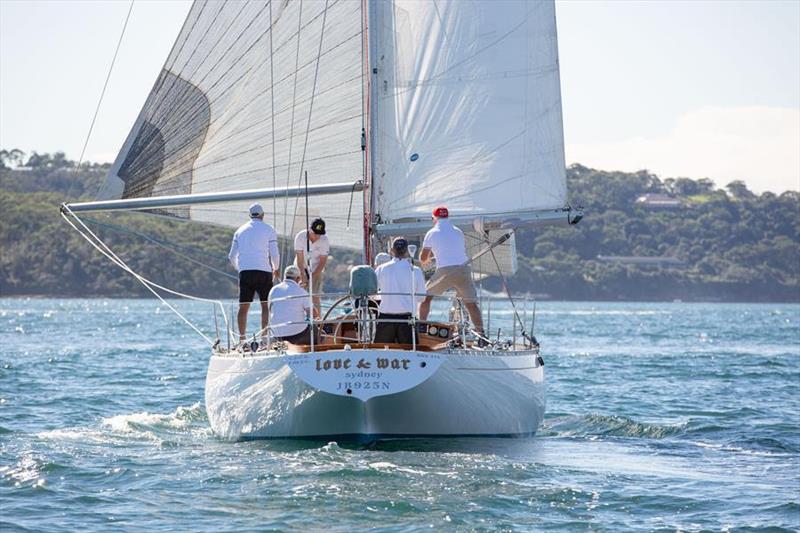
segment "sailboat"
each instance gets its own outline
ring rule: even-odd
[[[324,215],[332,245],[361,252],[367,266],[395,235],[417,242],[431,226],[430,211],[438,203],[449,206],[451,222],[464,230],[475,276],[507,278],[517,270],[515,230],[545,224],[575,224],[584,213],[568,206],[554,1],[278,0],[227,2],[196,0],[153,88],[94,202],[62,204],[62,215],[96,247],[159,296],[167,289],[132,271],[80,219],[81,212],[136,210],[196,223],[235,227],[240,225],[250,202],[260,201],[280,236],[290,240],[313,216]],[[374,344],[375,315],[370,304],[375,295],[353,286],[348,294],[324,297],[331,302],[320,325],[328,332],[309,347],[275,342],[248,350],[236,349],[199,331],[212,345],[204,394],[210,427],[223,439],[318,438],[372,441],[384,438],[533,435],[543,420],[546,405],[544,369],[539,344],[514,306],[515,338],[480,343],[457,299],[436,305],[442,311],[435,321],[411,318],[415,339],[411,345]]]

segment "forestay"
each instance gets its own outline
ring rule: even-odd
[[[231,191],[269,187],[295,187],[303,184],[302,173],[307,170],[310,185],[356,181],[363,177],[361,138],[363,123],[362,2],[339,0],[268,1],[262,0],[227,2],[197,0],[193,5],[178,38],[152,90],[110,172],[100,197],[104,199]],[[358,194],[353,198],[350,228],[346,228],[351,194],[309,198],[311,215],[324,215],[338,247],[362,248],[362,203]],[[167,209],[166,214],[214,224],[237,226],[245,220],[248,201],[207,206],[201,205]],[[281,235],[291,236],[305,225],[304,201],[292,197],[263,201],[267,216]]]

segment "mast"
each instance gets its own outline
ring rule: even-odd
[[[378,84],[373,82],[373,76],[377,76],[377,64],[372,64],[377,55],[371,52],[377,48],[376,32],[377,0],[362,0],[362,15],[363,33],[362,46],[363,70],[365,74],[362,86],[363,94],[364,117],[362,133],[362,149],[364,153],[363,224],[363,260],[365,264],[370,264],[373,256],[372,244],[372,226],[375,221],[373,212],[375,201],[373,182],[375,164],[374,160],[376,136],[375,135],[377,114],[372,111],[377,102],[375,97]]]

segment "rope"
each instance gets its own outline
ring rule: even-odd
[[[302,12],[303,2],[300,0],[299,5],[297,40],[293,87],[293,91],[291,113],[288,158],[286,182],[286,188],[288,189],[290,179],[294,133],[295,120],[294,120],[297,101],[297,86],[299,58],[300,52],[300,34],[302,26]],[[288,205],[289,197],[288,192],[284,197],[284,213],[288,212]],[[287,225],[287,217],[284,216],[283,226],[284,228],[283,234],[288,236]],[[288,254],[289,243],[286,244],[287,254]]]
[[[190,250],[192,249],[180,246],[173,242],[157,239],[140,232],[119,226],[98,221],[98,220],[87,217],[85,220],[102,227],[106,227],[112,229],[121,233],[125,233],[138,236],[155,244],[191,262],[214,272],[238,281],[237,277],[229,273],[213,267],[178,251],[179,249]],[[205,253],[204,255],[220,260],[228,260],[213,254]]]
[[[103,87],[88,131],[81,151],[78,163],[76,167],[76,173],[78,172],[83,161],[88,144],[99,113],[100,108],[112,73],[123,38],[125,33],[135,0],[131,0],[130,4],[123,26]],[[75,181],[73,179],[68,190],[66,196],[70,198]]]
[[[533,344],[533,340],[528,334],[525,329],[525,325],[523,321],[520,317],[514,300],[508,287],[506,279],[496,258],[493,248],[490,248],[491,255],[498,270],[498,274],[501,280],[502,284],[513,310],[515,319],[521,324],[521,335]]]
[[[219,305],[228,328],[229,323],[225,314],[223,305],[221,301],[203,298],[175,291],[158,284],[137,273],[120,258],[76,215],[71,211],[67,205],[62,204],[61,214],[62,218],[88,242],[115,265],[132,275],[136,279],[174,313],[205,340],[209,345],[214,346],[215,342],[213,341],[157,292],[154,287],[177,296],[196,301],[208,302]],[[76,220],[83,230],[78,227],[68,218],[67,214]]]
[[[272,172],[273,189],[277,188],[275,161],[275,118],[274,63],[273,32],[272,28],[274,23],[272,12],[272,2],[270,2],[269,17],[270,15],[270,32],[269,37],[270,59],[270,76],[271,122],[271,135],[272,157],[271,162],[273,167]],[[273,200],[273,223],[277,226],[277,195]]]
[[[313,81],[306,128],[302,155],[300,163],[300,176],[298,180],[298,187],[303,176],[303,168],[306,160],[308,140],[311,129],[311,121],[318,80],[319,66],[321,57],[325,31],[329,0],[326,0],[323,12],[322,25],[320,32],[320,37]],[[308,223],[309,214],[308,209],[308,197],[306,193],[306,232],[309,232]],[[293,218],[293,220],[296,216],[299,203],[299,197],[296,197]],[[306,181],[307,179],[307,171],[306,173]]]

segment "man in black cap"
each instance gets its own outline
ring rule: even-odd
[[[391,252],[393,257],[391,261],[383,264],[376,269],[376,273],[378,280],[378,291],[381,296],[378,320],[375,337],[375,343],[391,343],[412,344],[412,325],[408,322],[412,316],[417,314],[417,308],[426,295],[424,276],[421,269],[413,265],[408,250],[408,241],[402,237],[393,239]]]
[[[301,271],[301,285],[309,289],[309,277],[312,281],[310,289],[315,308],[319,314],[320,308],[320,296],[323,290],[324,271],[330,251],[330,246],[325,227],[325,221],[321,218],[316,218],[311,223],[309,229],[304,229],[297,234],[294,241],[295,259],[295,264]]]

